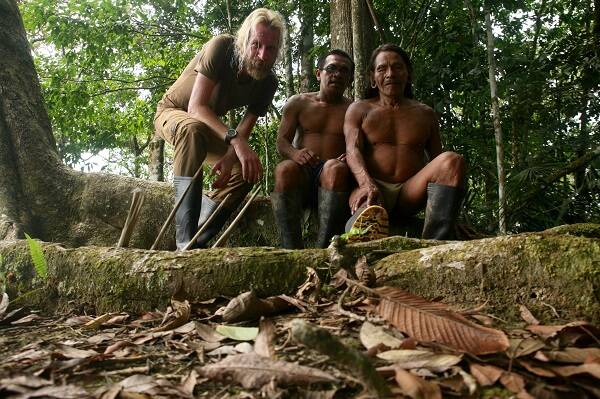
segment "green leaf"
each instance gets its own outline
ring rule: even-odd
[[[258,334],[258,328],[254,327],[239,327],[223,325],[216,326],[216,332],[231,339],[239,341],[247,341],[254,340]]]
[[[47,263],[42,250],[41,246],[38,241],[36,241],[30,237],[27,233],[25,233],[33,263],[36,271],[38,275],[44,279],[47,277]]]

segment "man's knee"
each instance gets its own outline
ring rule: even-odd
[[[275,191],[278,192],[289,191],[298,188],[300,184],[304,180],[301,166],[291,160],[284,160],[277,165],[275,169]]]
[[[346,163],[336,159],[329,159],[324,165],[320,177],[320,183],[322,188],[335,191],[347,191],[350,187],[350,176],[351,178],[350,170]]]
[[[462,186],[464,182],[463,181],[466,169],[466,163],[464,159],[461,155],[451,151],[447,151],[439,155],[435,159],[437,165],[438,175],[442,181],[437,181],[440,183],[455,186]]]

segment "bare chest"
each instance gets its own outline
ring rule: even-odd
[[[406,145],[424,147],[430,137],[432,126],[432,121],[425,113],[418,109],[399,110],[395,109],[384,109],[378,108],[369,111],[363,121],[362,125],[362,129],[366,136],[368,142],[374,145],[380,144],[401,145]]]
[[[347,105],[332,105],[310,104],[303,109],[299,116],[299,125],[305,134],[336,135],[343,136],[343,127],[345,112],[347,108]]]

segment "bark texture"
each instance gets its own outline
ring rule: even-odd
[[[462,307],[476,306],[487,302],[486,311],[512,321],[519,320],[519,304],[526,305],[539,319],[556,319],[557,315],[566,320],[582,318],[595,322],[600,321],[600,239],[581,237],[549,231],[545,234],[533,233],[454,243],[390,255],[376,263],[375,268],[379,283],[399,286],[412,292],[431,298],[442,297],[444,302],[458,304]],[[596,235],[598,230],[590,229],[590,235]]]

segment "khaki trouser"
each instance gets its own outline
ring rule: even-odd
[[[175,147],[173,167],[175,176],[193,176],[201,165],[205,162],[210,165],[214,165],[228,150],[228,145],[209,131],[208,126],[192,117],[185,111],[173,108],[158,108],[154,122],[156,134]],[[226,186],[206,194],[216,202],[222,201],[227,195],[231,193],[228,203],[235,208],[252,188],[252,184],[244,181],[241,174],[241,168],[239,161],[233,168],[231,176]]]

